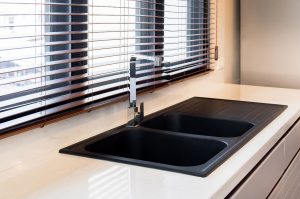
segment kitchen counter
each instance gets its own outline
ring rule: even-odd
[[[247,174],[284,134],[300,116],[300,90],[273,88],[226,84],[215,80],[220,78],[218,72],[214,72],[208,75],[196,77],[185,81],[175,83],[150,93],[146,93],[137,98],[145,103],[146,115],[195,96],[248,101],[289,105],[285,111],[257,135],[206,178],[196,177],[183,174],[112,162],[69,155],[59,154],[58,150],[64,147],[105,131],[125,123],[127,119],[127,105],[126,101],[103,107],[97,110],[58,122],[42,128],[36,129],[0,140],[0,199],[20,198],[25,199],[64,199],[69,198],[78,199],[185,199],[224,198]]]

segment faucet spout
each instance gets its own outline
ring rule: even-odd
[[[161,66],[163,61],[163,57],[157,56],[152,56],[137,54],[136,54],[131,57],[131,58],[133,57],[137,59],[142,59],[152,61],[154,62],[154,66]]]
[[[141,59],[153,61],[155,66],[161,66],[163,61],[162,57],[141,55],[140,54],[136,55],[135,55],[130,58],[130,63],[129,76],[130,74],[129,83],[129,97],[128,118],[128,126],[134,126],[138,124],[143,120],[144,116],[144,103],[141,103],[140,108],[140,112],[139,109],[136,105],[137,105],[137,99],[136,95],[137,91],[136,80],[136,62],[138,58]]]

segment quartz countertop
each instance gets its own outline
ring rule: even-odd
[[[172,84],[163,88],[139,96],[137,100],[145,102],[145,111],[146,115],[195,96],[279,104],[288,105],[287,109],[243,147],[235,153],[206,178],[196,177],[188,175],[160,170],[124,164],[63,154],[57,152],[62,148],[125,123],[127,119],[126,101],[117,103],[52,124],[42,128],[35,129],[0,140],[0,199],[7,199],[113,199],[187,199],[224,198],[246,175],[285,133],[300,116],[300,90],[251,86],[244,85],[226,84],[215,80],[217,74],[210,74],[206,76],[200,76]]]

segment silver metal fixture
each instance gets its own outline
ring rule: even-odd
[[[155,66],[161,66],[162,64],[162,57],[153,56],[139,55],[140,54],[131,56],[130,61],[130,72],[129,70],[130,77],[129,84],[130,82],[129,95],[129,104],[127,116],[128,118],[128,126],[135,126],[141,122],[143,120],[144,116],[144,104],[143,101],[140,105],[140,111],[139,109],[136,105],[136,101],[137,99],[136,95],[137,91],[136,84],[136,63],[137,59],[141,59],[153,61]]]

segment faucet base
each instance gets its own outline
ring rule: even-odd
[[[127,112],[128,126],[135,126],[137,125],[143,120],[144,116],[144,103],[141,103],[140,106],[140,110],[139,112],[139,108],[135,106],[132,106],[128,107]]]

